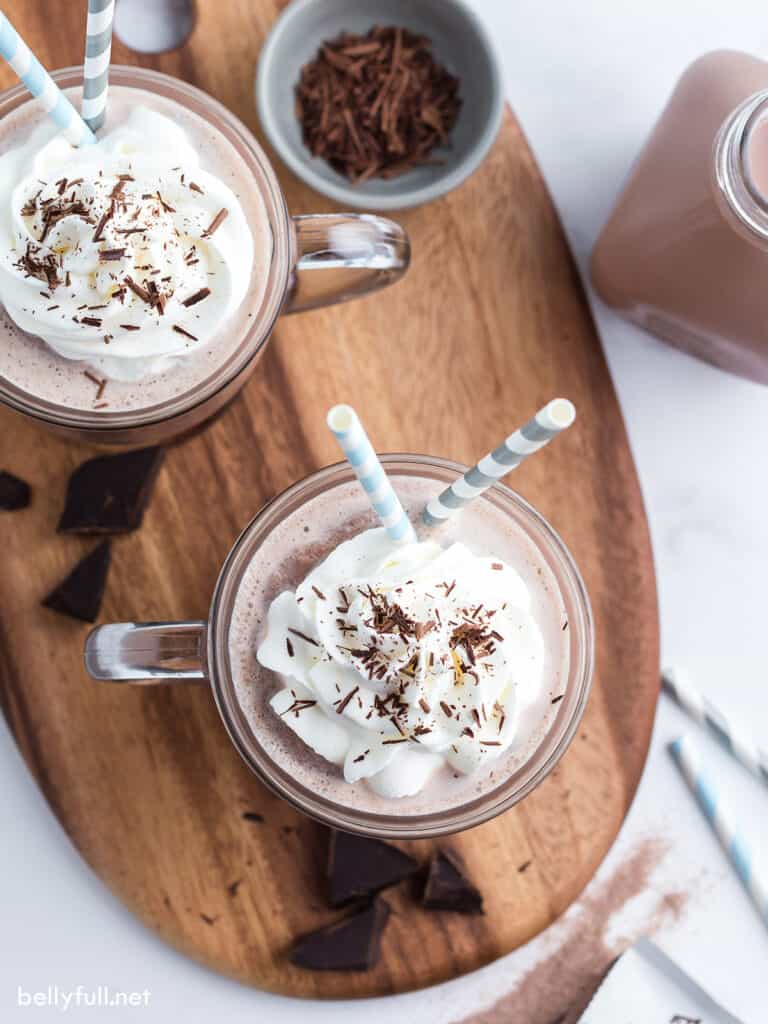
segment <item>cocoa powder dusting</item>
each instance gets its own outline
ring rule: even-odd
[[[490,1007],[462,1020],[459,1024],[576,1024],[613,961],[642,934],[652,936],[664,925],[681,918],[690,894],[680,892],[660,893],[652,911],[637,934],[625,936],[614,944],[608,941],[609,926],[613,916],[649,887],[651,875],[666,852],[667,846],[663,840],[651,838],[641,842],[606,879],[589,888],[576,905],[574,914],[554,925],[556,948],[530,970],[513,989]]]

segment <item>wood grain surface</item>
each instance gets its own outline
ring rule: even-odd
[[[594,605],[598,642],[596,683],[581,729],[560,765],[535,793],[505,816],[452,840],[486,897],[486,916],[469,919],[420,911],[406,889],[390,896],[394,910],[378,968],[362,975],[304,972],[287,964],[286,951],[294,936],[335,918],[323,905],[320,872],[326,838],[323,830],[266,792],[232,750],[205,687],[133,688],[94,684],[84,674],[81,654],[86,628],[40,607],[39,601],[92,542],[54,534],[68,475],[92,451],[53,439],[8,411],[0,412],[0,466],[29,479],[36,493],[30,510],[0,514],[0,689],[6,721],[52,809],[87,861],[126,905],[170,943],[214,968],[263,988],[305,996],[358,996],[401,991],[458,976],[519,946],[560,915],[587,883],[617,834],[638,783],[647,749],[658,690],[658,636],[655,585],[646,521],[622,419],[595,330],[555,212],[518,124],[508,111],[500,137],[482,168],[448,198],[402,215],[413,241],[413,266],[403,283],[366,301],[281,320],[271,344],[245,392],[207,429],[170,449],[142,530],[116,541],[101,620],[204,618],[218,569],[238,532],[265,499],[338,456],[323,422],[327,407],[353,399],[379,449],[432,452],[470,463],[556,393],[571,396],[580,411],[577,425],[540,457],[528,460],[514,475],[514,486],[560,530],[583,572]],[[253,71],[262,40],[281,5],[271,0],[200,2],[199,25],[184,49],[155,58],[138,57],[116,42],[114,61],[143,64],[188,79],[216,96],[259,134],[252,95]],[[42,60],[52,68],[81,60],[85,3],[51,5],[40,0],[9,0],[4,8]],[[332,208],[278,167],[293,213]],[[242,819],[245,810],[263,814],[263,824]],[[10,85],[14,76],[2,66],[0,86]],[[430,844],[411,844],[424,856]]]

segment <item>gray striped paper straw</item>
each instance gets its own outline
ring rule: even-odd
[[[691,718],[710,732],[728,752],[762,782],[768,786],[768,753],[760,748],[755,741],[733,726],[724,714],[690,684],[688,680],[679,670],[668,668],[662,671],[662,680],[665,689]]]
[[[75,147],[96,142],[94,136],[74,108],[13,27],[4,13],[0,10],[0,54],[8,63],[24,84],[34,98],[38,100],[45,112],[62,132],[65,138]]]
[[[482,459],[438,496],[429,502],[423,513],[423,520],[426,525],[433,526],[438,525],[485,491],[495,482],[514,469],[529,455],[543,447],[562,431],[571,425],[575,418],[575,408],[568,399],[558,398],[551,401],[527,423],[508,437],[501,445]]]
[[[108,78],[111,53],[112,33],[115,0],[88,0],[88,7],[82,107],[82,117],[94,132],[103,125],[105,119],[108,93]]]
[[[683,735],[670,744],[670,751],[684,778],[757,909],[764,923],[768,926],[768,870],[764,857],[761,861],[744,836],[739,833],[727,802],[718,791],[712,780],[704,773],[698,749],[688,736]]]
[[[327,417],[327,423],[337,440],[389,536],[394,541],[412,542],[416,540],[414,528],[407,516],[377,455],[354,409],[347,405],[337,405],[330,410]]]

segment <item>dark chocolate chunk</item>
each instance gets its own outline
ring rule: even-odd
[[[66,577],[42,602],[44,606],[73,618],[88,622],[94,622],[98,616],[105,587],[110,561],[110,541],[104,541],[77,563]]]
[[[290,960],[296,966],[316,970],[364,971],[376,965],[380,955],[381,938],[388,921],[391,910],[385,901],[376,899],[363,909],[332,924],[297,939],[290,953]]]
[[[163,458],[163,450],[159,448],[148,448],[114,455],[100,456],[85,462],[76,469],[69,480],[65,507],[58,525],[59,532],[91,534],[114,534],[132,531],[139,526],[156,476]]]
[[[0,510],[16,510],[29,506],[31,499],[31,490],[29,484],[23,480],[6,471],[0,471]]]
[[[470,914],[483,914],[483,902],[481,894],[468,878],[463,864],[457,854],[447,849],[437,849],[430,860],[428,877],[422,900],[424,908],[431,910],[444,910]]]
[[[330,840],[328,868],[328,898],[331,906],[337,907],[400,882],[417,872],[420,865],[414,858],[382,840],[363,837],[339,831],[333,831]]]

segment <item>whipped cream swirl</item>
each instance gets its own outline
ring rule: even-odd
[[[372,529],[338,546],[296,590],[282,592],[269,606],[266,636],[257,653],[259,663],[280,675],[283,687],[270,699],[273,710],[313,751],[342,768],[347,783],[364,780],[383,797],[398,798],[416,794],[442,764],[465,775],[488,765],[515,744],[518,697],[525,706],[541,690],[544,667],[543,636],[531,612],[531,596],[519,573],[500,560],[476,556],[460,542],[443,549],[432,541],[394,547],[383,529]]]
[[[133,381],[162,372],[209,340],[242,301],[247,291],[254,257],[252,237],[242,207],[229,186],[202,168],[199,155],[184,131],[168,117],[138,105],[123,122],[90,147],[74,148],[49,124],[39,125],[24,144],[0,156],[0,301],[19,328],[42,339],[63,358],[85,361],[106,377]]]

